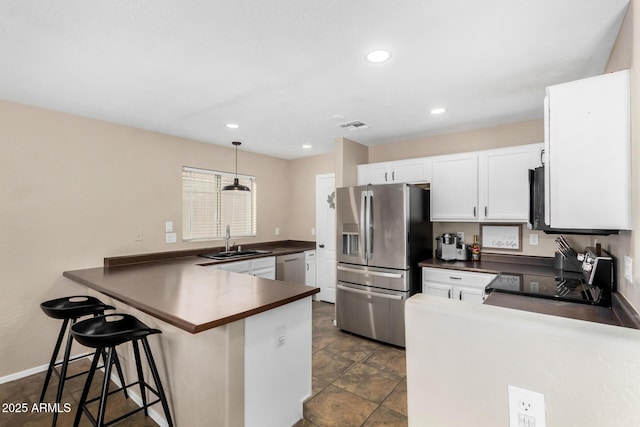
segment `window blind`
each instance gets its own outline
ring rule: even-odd
[[[225,185],[232,184],[236,174],[187,167],[183,167],[182,174],[183,196],[183,240],[202,240],[224,238],[226,226],[230,225],[230,233],[232,237],[250,237],[256,235],[256,198],[257,190],[255,177],[243,175],[237,176],[241,184],[250,188],[252,192],[221,192]]]

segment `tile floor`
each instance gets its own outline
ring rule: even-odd
[[[38,402],[46,372],[42,372],[22,379],[0,385],[0,403],[27,403],[29,408],[26,413],[0,412],[0,427],[38,427],[51,426],[53,417],[51,413],[32,411],[32,405]],[[67,413],[62,412],[58,415],[57,427],[71,427],[76,413],[77,403],[81,396],[86,376],[84,375],[66,381],[61,402],[70,404],[71,411]],[[106,422],[138,407],[129,399],[125,399],[122,393],[117,393],[109,396],[106,414]],[[157,427],[156,423],[149,417],[145,417],[142,411],[115,425],[119,427]],[[90,361],[87,359],[82,359],[69,364],[69,375],[89,369]],[[54,374],[50,382],[44,402],[54,402],[59,378]],[[95,375],[89,397],[100,395],[100,389],[104,376],[99,370]],[[92,426],[87,417],[83,416],[80,423],[81,427]],[[98,410],[98,402],[88,405],[95,417]],[[112,382],[112,388],[116,387]]]
[[[405,355],[404,350],[342,332],[333,326],[334,304],[313,301],[313,394],[304,405],[304,419],[296,423],[295,427],[407,426],[406,385]],[[45,374],[42,372],[22,379],[0,385],[0,404],[25,402],[32,405],[39,397]],[[26,413],[0,413],[0,427],[51,426],[52,414],[44,412],[34,412],[30,410]],[[57,425],[61,427],[71,426],[86,376],[82,376],[66,382],[62,402],[71,403],[72,412],[60,414]],[[114,416],[136,408],[135,404],[118,393],[110,396],[107,413],[107,421]],[[151,419],[139,413],[116,425],[119,427],[154,427],[158,425]],[[57,378],[54,374],[45,401],[54,401],[57,384]],[[89,367],[89,361],[83,360],[70,364],[70,370],[78,371]],[[97,372],[91,396],[98,395],[103,373]],[[83,416],[81,426],[91,425]],[[97,402],[93,411],[97,413]]]
[[[295,427],[362,426],[407,426],[406,380],[405,350],[366,339],[341,331],[333,326],[334,312],[334,304],[313,301],[313,395],[304,403],[304,419],[297,423]]]

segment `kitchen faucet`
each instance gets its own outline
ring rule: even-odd
[[[226,227],[225,240],[225,252],[229,252],[230,248],[229,242],[230,236],[230,225],[227,225]]]

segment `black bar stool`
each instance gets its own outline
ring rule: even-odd
[[[40,402],[43,402],[53,371],[60,376],[56,397],[56,403],[60,403],[64,386],[66,380],[85,374],[90,371],[84,371],[67,377],[67,369],[70,362],[86,357],[85,355],[78,356],[70,358],[71,350],[73,339],[70,329],[68,335],[63,360],[60,362],[56,362],[62,342],[70,322],[72,326],[76,323],[79,318],[90,315],[96,316],[103,315],[105,310],[111,310],[115,307],[105,304],[95,297],[87,296],[71,296],[51,300],[41,303],[41,308],[47,316],[57,319],[63,319],[63,323],[58,336],[49,365],[40,397]],[[117,357],[113,362],[116,366],[121,383],[125,384],[121,367]],[[58,413],[54,411],[53,426],[56,425]],[[59,374],[54,368],[61,365],[61,371]],[[104,353],[103,358],[106,364],[106,353]],[[124,390],[125,397],[128,397],[126,390]]]
[[[79,403],[73,427],[77,427],[84,411],[94,426],[105,426],[113,424],[142,410],[148,416],[148,407],[157,403],[161,402],[168,425],[173,426],[168,404],[147,339],[148,335],[161,333],[160,330],[150,328],[132,315],[115,313],[88,319],[77,323],[70,328],[75,340],[83,345],[96,349],[94,357]],[[106,405],[108,395],[118,392],[120,388],[109,392],[109,380],[111,369],[111,361],[116,355],[115,346],[132,341],[137,371],[138,381],[127,385],[128,387],[139,384],[143,406],[127,413],[106,423],[104,422]],[[87,398],[96,369],[99,354],[108,348],[104,379],[100,396],[89,400]],[[152,388],[144,379],[138,344],[138,340],[141,342],[157,389]],[[87,408],[88,403],[100,400],[97,420]],[[155,395],[157,399],[151,402],[147,402],[145,388]]]

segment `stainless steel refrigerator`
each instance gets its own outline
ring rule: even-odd
[[[383,184],[340,188],[336,189],[337,247],[336,323],[339,328],[367,337],[399,346],[405,346],[404,323],[404,303],[408,297],[420,291],[421,275],[417,263],[432,257],[433,236],[429,208],[429,191],[409,184]]]

